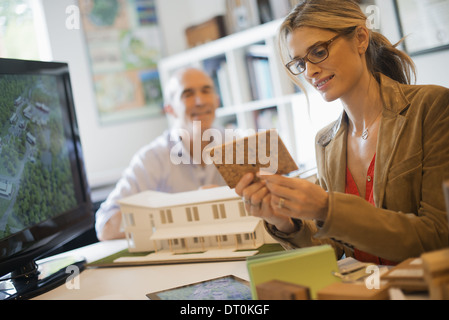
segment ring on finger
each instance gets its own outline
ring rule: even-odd
[[[282,209],[283,208],[285,203],[285,199],[284,198],[280,198],[279,202],[278,203],[278,208]]]
[[[257,204],[255,204],[251,203],[251,206],[259,209],[261,208],[261,203]]]

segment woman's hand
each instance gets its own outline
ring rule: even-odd
[[[236,193],[242,197],[244,201],[246,210],[254,216],[264,219],[270,224],[274,225],[279,231],[286,233],[290,233],[295,230],[295,226],[292,220],[287,216],[282,213],[279,213],[273,210],[272,205],[272,197],[264,181],[253,183],[254,175],[250,173],[244,176],[237,185],[235,189]]]
[[[271,195],[271,205],[276,215],[283,215],[298,219],[325,221],[327,216],[328,208],[328,194],[321,187],[306,180],[295,178],[290,178],[278,175],[271,175],[258,174],[265,186],[269,191]]]

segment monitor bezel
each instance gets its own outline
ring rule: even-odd
[[[63,128],[70,131],[70,136],[73,146],[70,161],[74,183],[77,187],[75,191],[78,203],[75,208],[0,240],[5,245],[0,247],[8,252],[0,252],[0,276],[10,273],[29,263],[48,255],[55,250],[93,227],[94,223],[94,216],[90,194],[90,190],[85,169],[84,160],[77,122],[68,64],[63,62],[49,62],[25,60],[7,59],[0,58],[0,74],[49,75],[60,77],[66,105],[61,107],[66,108],[67,124],[70,128]],[[18,251],[11,248],[21,248]]]

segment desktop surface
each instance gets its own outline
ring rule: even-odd
[[[204,263],[129,267],[91,268],[87,268],[78,275],[70,278],[71,281],[37,297],[32,300],[148,300],[147,294],[219,277],[233,275],[245,280],[249,280],[245,261],[238,261],[234,262]],[[88,263],[102,258],[126,248],[126,241],[122,240],[101,242],[65,253],[59,256],[72,255],[85,257]]]
[[[166,290],[204,281],[231,275],[249,282],[249,277],[246,261],[235,261],[233,262],[215,262],[184,264],[174,264],[127,267],[88,267],[77,276],[71,278],[71,281],[41,295],[32,300],[148,300],[147,294]],[[49,258],[82,257],[89,263],[102,259],[127,248],[127,240],[115,240],[113,241],[100,242],[77,249]],[[425,300],[429,298],[427,293],[409,294],[405,295],[398,289],[397,292],[390,292],[392,300]]]

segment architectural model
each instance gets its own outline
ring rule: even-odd
[[[152,252],[167,254],[189,253],[189,256],[196,253],[215,252],[223,250],[230,252],[255,249],[266,243],[276,243],[265,230],[262,219],[251,216],[245,209],[242,199],[229,186],[210,189],[173,194],[148,191],[126,198],[120,201],[124,231],[128,242],[129,252]]]

